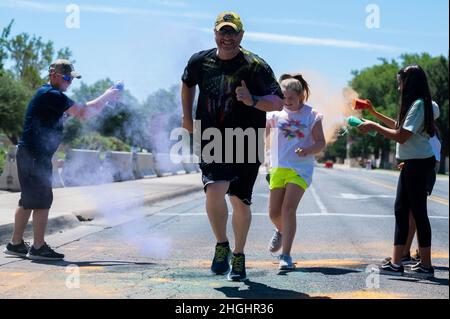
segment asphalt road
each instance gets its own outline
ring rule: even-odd
[[[374,265],[379,265],[381,260],[391,254],[394,229],[393,209],[397,176],[387,172],[358,170],[316,168],[314,184],[306,193],[298,210],[298,229],[292,253],[298,269],[291,272],[278,272],[276,259],[267,250],[268,241],[272,233],[272,226],[267,215],[268,186],[262,174],[257,181],[254,191],[253,219],[246,249],[248,281],[244,283],[227,282],[225,277],[210,274],[209,269],[215,243],[204,208],[203,192],[131,211],[112,211],[105,219],[88,222],[80,227],[49,236],[47,241],[66,254],[66,261],[54,263],[42,263],[0,256],[0,297],[6,298],[240,298],[449,298],[449,212],[448,208],[449,188],[448,178],[439,178],[428,206],[433,233],[433,262],[437,271],[433,280],[422,280],[407,276],[401,277],[379,276],[366,272]],[[232,243],[232,232],[229,226],[229,235]]]

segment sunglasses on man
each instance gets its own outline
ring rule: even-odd
[[[217,31],[219,35],[224,36],[228,35],[235,36],[236,36],[240,33],[232,28],[223,28]]]
[[[64,81],[68,82],[72,82],[73,78],[74,79],[73,77],[69,75],[65,75],[58,73],[57,74],[61,75]]]

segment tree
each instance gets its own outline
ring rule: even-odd
[[[396,74],[400,68],[413,64],[418,64],[423,68],[427,75],[433,100],[439,104],[441,112],[440,117],[437,122],[438,127],[441,132],[442,146],[442,157],[448,156],[448,111],[449,107],[448,78],[448,59],[443,56],[433,57],[426,53],[421,54],[405,54],[400,57],[399,61],[394,60],[388,61],[384,59],[380,59],[381,63],[364,69],[360,71],[352,71],[353,77],[349,85],[363,98],[367,98],[371,100],[376,109],[386,115],[396,119],[398,111],[399,99],[400,96],[397,87]],[[365,139],[356,143],[368,143],[369,149],[358,145],[354,145],[356,150],[372,149],[376,157],[381,153],[381,167],[389,167],[389,154],[392,150],[395,143],[381,136],[376,136],[378,137]],[[371,115],[364,111],[363,114],[367,119],[375,120]]]
[[[360,71],[353,71],[354,77],[350,84],[353,89],[358,92],[359,96],[370,99],[375,107],[382,113],[390,117],[395,118],[397,113],[398,97],[398,89],[396,75],[399,69],[399,65],[395,60],[389,61],[380,58],[381,64],[370,67]],[[373,137],[365,137],[354,144],[354,149],[367,150],[366,145],[358,145],[369,143],[374,152],[375,158],[379,158],[381,155],[380,167],[385,168],[390,168],[389,156],[394,147],[394,143],[380,135]],[[371,120],[376,120],[371,114],[364,114],[365,117]]]
[[[104,92],[105,90],[113,85],[113,81],[108,78],[96,81],[95,83],[91,85],[81,82],[79,87],[77,89],[73,89],[73,93],[71,94],[71,98],[75,101],[82,103],[85,103],[96,98]]]
[[[0,129],[10,140],[13,144],[17,144],[23,128],[23,123],[27,104],[33,92],[27,88],[23,83],[14,79],[10,73],[4,73],[0,78]]]
[[[22,80],[30,89],[35,89],[48,80],[48,76],[47,72],[49,66],[55,57],[55,51],[52,41],[43,41],[42,38],[35,35],[30,35],[27,33],[21,33],[9,39],[9,37],[14,20],[12,20],[8,26],[4,28],[0,40],[0,71],[2,64],[2,59],[9,58],[13,65],[11,70],[16,78]],[[72,53],[69,48],[64,48],[57,51],[56,58],[60,58],[71,59]]]
[[[23,128],[24,117],[27,104],[32,95],[33,90],[48,80],[48,74],[43,73],[48,70],[48,68],[54,56],[53,41],[43,41],[41,37],[31,36],[26,33],[22,33],[11,38],[10,35],[14,20],[12,20],[2,31],[0,35],[0,131],[5,133],[12,143],[17,144],[18,140]],[[72,53],[69,48],[63,48],[58,51],[56,57],[71,59]],[[5,69],[5,61],[9,61],[13,64],[10,70]]]
[[[333,160],[335,163],[338,157],[342,159],[346,158],[346,143],[347,137],[345,136],[339,136],[336,140],[336,141],[331,144],[326,148],[324,156],[324,160]]]
[[[170,148],[175,141],[170,141],[170,132],[174,129],[181,126],[181,102],[180,92],[181,90],[179,85],[174,85],[169,90],[161,89],[153,93],[147,98],[143,104],[142,109],[146,119],[147,125],[145,128],[145,134],[146,138],[150,143],[150,149],[155,152],[161,153],[165,153],[169,152]]]
[[[70,119],[65,126],[64,142],[69,143],[75,139],[85,134],[95,132],[105,136],[114,137],[131,145],[143,146],[142,130],[144,129],[143,118],[139,103],[136,98],[132,96],[128,90],[124,90],[120,101],[114,105],[109,105],[102,110],[96,117],[82,123],[75,119]],[[100,80],[91,85],[82,82],[79,88],[75,89],[71,97],[75,101],[79,103],[85,103],[100,96],[107,88],[112,87],[113,83],[109,78]]]
[[[449,93],[448,89],[449,85],[449,77],[448,73],[449,69],[448,59],[443,56],[435,57],[434,58],[427,54],[421,55],[403,56],[404,60],[404,65],[415,64],[419,64],[427,74],[432,97],[435,102],[440,106],[440,116],[437,121],[437,126],[440,133],[439,136],[442,143],[441,157],[444,159],[449,155],[449,130],[448,125],[449,117],[448,119],[449,107]],[[445,174],[445,160],[441,160],[440,172]]]
[[[7,49],[6,47],[7,43],[7,39],[9,36],[11,29],[11,28],[14,21],[13,19],[8,26],[3,29],[1,34],[0,37],[0,75],[2,75],[4,70],[4,62],[8,57]]]

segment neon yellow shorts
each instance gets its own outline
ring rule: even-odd
[[[272,168],[270,171],[270,187],[269,185],[270,190],[278,188],[285,188],[287,183],[291,183],[297,185],[305,190],[308,188],[308,185],[304,179],[298,175],[296,171],[292,169],[288,168]]]

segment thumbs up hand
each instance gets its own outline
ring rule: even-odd
[[[236,89],[236,96],[238,101],[242,102],[246,105],[248,106],[252,106],[254,104],[254,100],[247,87],[245,81],[242,80],[241,82],[241,86],[238,86]]]

